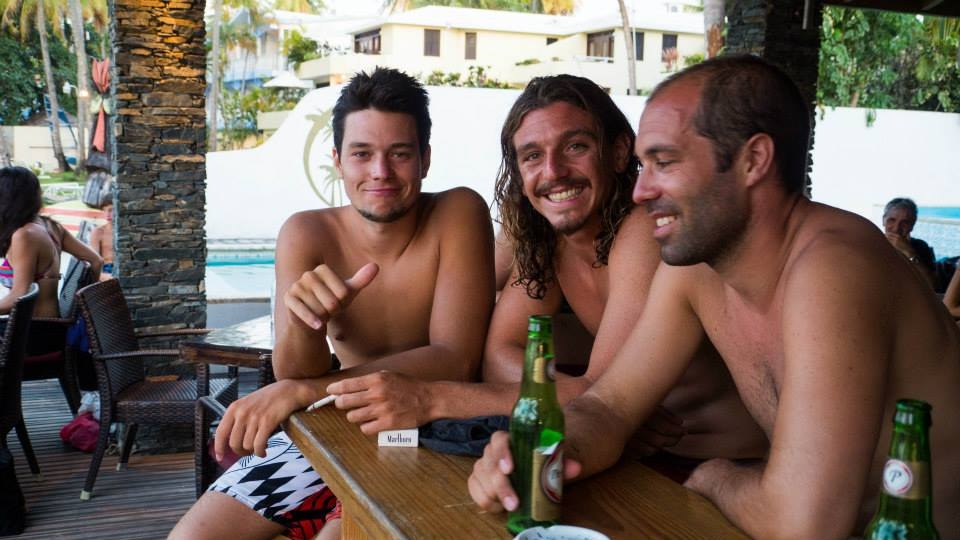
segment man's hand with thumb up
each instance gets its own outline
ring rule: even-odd
[[[284,297],[284,303],[287,308],[306,324],[312,328],[319,330],[333,317],[345,309],[352,302],[353,298],[375,278],[379,271],[379,266],[374,263],[368,263],[360,268],[351,278],[343,279],[324,263],[305,273],[288,289]]]

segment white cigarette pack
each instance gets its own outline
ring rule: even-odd
[[[412,429],[390,430],[378,432],[378,446],[385,447],[418,447],[418,429]]]

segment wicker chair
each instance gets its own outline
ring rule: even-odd
[[[26,348],[26,338],[39,289],[35,282],[26,294],[18,299],[9,314],[0,344],[0,446],[7,447],[7,435],[14,427],[32,473],[39,476],[40,470],[26,428],[22,413],[21,396],[22,369]]]
[[[80,402],[80,391],[78,384],[76,353],[67,343],[67,332],[75,322],[78,315],[78,307],[75,301],[76,291],[94,282],[98,276],[94,276],[89,263],[71,257],[59,296],[59,318],[34,318],[31,323],[27,343],[27,355],[24,362],[23,381],[58,379],[72,414],[76,415]]]
[[[82,314],[86,322],[100,394],[101,413],[99,437],[80,500],[89,500],[107,445],[110,425],[114,422],[124,422],[126,426],[117,469],[121,470],[126,467],[139,423],[159,424],[194,423],[197,380],[156,381],[145,379],[144,359],[157,356],[180,357],[176,349],[150,350],[139,349],[139,340],[143,338],[196,336],[206,330],[178,330],[161,334],[137,335],[127,303],[117,279],[93,284],[82,289],[77,294]],[[237,378],[216,378],[210,380],[210,395],[227,402],[237,398]]]
[[[211,483],[217,478],[239,457],[229,451],[221,463],[216,461],[212,451],[213,436],[215,432],[215,426],[226,413],[226,402],[217,400],[210,396],[201,396],[196,403],[194,457],[196,498],[200,497]],[[272,354],[261,354],[259,360],[257,389],[275,382],[272,366]],[[203,365],[198,368],[198,373],[207,376],[207,366]],[[229,376],[236,376],[236,371],[232,371]]]

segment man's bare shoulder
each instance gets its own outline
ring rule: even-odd
[[[344,217],[344,210],[348,207],[316,209],[303,211],[292,214],[284,223],[281,229],[281,235],[286,234],[296,235],[305,234],[311,235],[322,234],[335,234],[335,230],[340,226]]]
[[[463,212],[469,212],[473,213],[481,210],[490,213],[487,204],[477,192],[467,187],[458,187],[435,193],[425,193],[424,197],[430,197],[431,214],[439,219],[456,219],[457,215]]]
[[[294,252],[310,252],[322,250],[323,246],[336,245],[343,240],[342,236],[351,229],[343,225],[348,207],[337,207],[335,208],[316,209],[298,212],[290,216],[284,223],[278,235],[277,241],[278,249]]]
[[[870,265],[887,264],[895,260],[890,256],[895,255],[878,228],[864,218],[852,213],[817,203],[811,203],[810,210],[797,231],[789,259],[787,270],[792,267],[809,270],[820,266],[826,271],[846,271],[845,265]]]
[[[858,306],[860,310],[882,310],[884,304],[897,301],[904,288],[898,285],[911,280],[910,269],[886,241],[877,227],[860,216],[824,205],[815,205],[797,233],[783,271],[784,305],[791,305],[792,299],[821,300],[826,305]],[[837,303],[837,295],[841,295],[844,301]]]
[[[634,208],[621,222],[611,247],[610,255],[612,264],[613,259],[624,256],[649,258],[654,258],[659,262],[660,252],[660,247],[654,238],[654,223],[652,218],[640,208]]]
[[[479,194],[471,189],[464,187],[460,187],[436,193],[426,193],[422,195],[425,207],[422,216],[425,225],[425,231],[435,237],[444,238],[465,238],[477,234],[480,230],[485,236],[489,227],[492,240],[492,226],[488,205]]]

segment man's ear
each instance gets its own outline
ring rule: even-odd
[[[335,146],[332,149],[332,161],[335,168],[338,174],[339,178],[343,178],[341,161],[340,160],[339,153]]]
[[[613,145],[614,168],[617,173],[623,172],[626,168],[629,161],[630,155],[633,149],[628,136],[626,135],[619,135]]]
[[[773,172],[775,167],[775,146],[771,137],[765,133],[757,133],[748,139],[741,148],[739,159],[739,164],[747,186],[753,185]]]
[[[428,144],[425,150],[421,159],[421,180],[427,176],[430,166],[431,162],[431,146]]]

